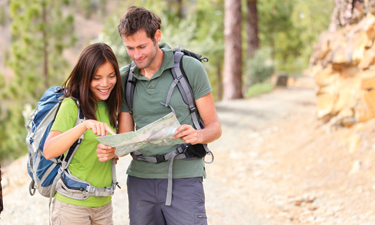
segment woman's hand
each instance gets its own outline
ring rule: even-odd
[[[105,136],[109,133],[113,135],[117,134],[105,123],[94,120],[86,120],[82,123],[84,123],[87,130],[92,129],[93,133],[98,136]]]

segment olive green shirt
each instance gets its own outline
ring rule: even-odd
[[[164,58],[160,69],[152,76],[150,80],[140,73],[140,71],[136,66],[133,71],[134,75],[137,80],[134,91],[133,108],[133,117],[135,125],[135,129],[139,129],[161,118],[171,112],[170,108],[163,106],[160,102],[166,102],[167,94],[173,80],[171,69],[174,65],[173,52],[168,45],[162,43],[158,45],[164,53]],[[208,77],[203,65],[197,60],[191,57],[183,57],[182,62],[183,68],[193,90],[195,99],[198,99],[208,94],[212,91]],[[168,169],[170,161],[155,164],[143,161],[139,161],[133,159],[127,171],[128,175],[142,178],[157,179],[164,179],[168,178]],[[193,160],[175,160],[173,166],[173,178],[186,178],[206,176],[203,159],[195,159]],[[169,104],[172,106],[181,125],[186,124],[194,126],[191,117],[188,105],[184,101],[177,87],[175,87]],[[152,147],[150,146],[139,150],[145,156],[152,156],[169,153],[175,149],[177,145],[167,145],[169,146]],[[130,64],[120,69],[123,91],[126,83]],[[124,93],[121,112],[129,112],[129,108],[126,102]]]

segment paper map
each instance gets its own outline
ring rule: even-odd
[[[115,154],[118,156],[122,156],[129,153],[146,147],[151,145],[156,147],[159,146],[181,144],[185,142],[180,139],[173,139],[176,129],[181,126],[179,122],[173,113],[169,113],[169,114],[157,120],[152,123],[145,126],[137,131],[114,135],[110,135],[98,137],[96,137],[102,144],[116,148]]]

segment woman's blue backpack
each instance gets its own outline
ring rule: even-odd
[[[68,166],[80,144],[83,139],[84,134],[73,144],[65,155],[63,154],[55,158],[48,160],[43,156],[43,150],[45,141],[48,135],[64,97],[64,88],[57,86],[53,86],[47,90],[39,101],[36,109],[30,117],[29,121],[26,126],[28,133],[26,139],[28,147],[28,156],[27,169],[32,180],[29,186],[29,191],[31,195],[35,195],[36,188],[42,196],[49,197],[54,197],[56,191],[65,196],[76,199],[84,200],[91,196],[109,196],[113,194],[117,184],[115,166],[115,159],[112,160],[112,172],[113,182],[110,187],[102,188],[92,186],[90,183],[79,179],[70,173]],[[79,109],[75,126],[83,122],[85,119],[77,101],[77,105]]]
[[[45,141],[48,135],[64,97],[63,92],[63,88],[55,86],[47,90],[39,101],[36,109],[30,117],[29,121],[26,126],[28,133],[26,139],[28,147],[28,156],[27,169],[32,180],[29,187],[29,191],[31,195],[34,195],[36,188],[42,196],[50,197],[51,186],[58,173],[63,156],[63,155],[50,160],[45,159],[43,155],[43,149]]]

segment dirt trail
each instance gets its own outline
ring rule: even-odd
[[[321,125],[315,116],[315,101],[314,85],[311,78],[302,78],[297,80],[296,85],[285,89],[277,89],[270,93],[255,98],[217,103],[217,111],[223,127],[223,135],[219,140],[209,145],[215,156],[215,162],[206,166],[208,177],[204,182],[206,193],[206,207],[210,225],[242,225],[329,224],[356,225],[375,224],[375,213],[373,199],[375,180],[372,176],[375,170],[371,165],[375,158],[374,141],[374,121],[348,129],[333,130]],[[6,185],[4,192],[4,211],[1,216],[0,224],[48,224],[48,200],[38,195],[30,198],[27,187],[29,180],[25,171],[25,156],[3,169]],[[125,171],[131,159],[125,157],[120,160],[117,167],[117,172],[122,189],[116,191],[113,199],[115,224],[128,224],[127,208],[126,179]]]

